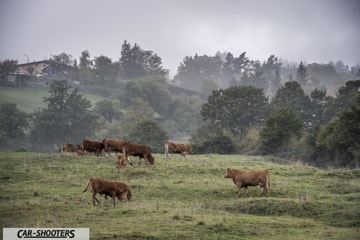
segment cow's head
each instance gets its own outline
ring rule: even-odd
[[[232,170],[234,169],[228,168],[225,173],[224,176],[226,178],[232,178],[233,176],[233,171]]]
[[[151,155],[147,157],[148,162],[152,165],[154,164],[155,160],[155,158]]]

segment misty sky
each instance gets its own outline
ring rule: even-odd
[[[0,0],[0,60],[9,59],[16,59],[21,63],[43,60],[64,52],[78,58],[83,50],[89,50],[91,58],[103,55],[109,57],[114,61],[119,60],[122,43],[126,40],[132,45],[136,42],[143,50],[151,50],[162,58],[163,66],[171,71],[171,75],[176,74],[177,68],[185,56],[204,55],[214,56],[217,51],[233,53],[236,57],[244,51],[250,59],[263,61],[273,54],[280,58],[298,62],[302,61],[324,63],[341,60],[351,67],[360,61],[360,0],[211,0],[50,0]]]

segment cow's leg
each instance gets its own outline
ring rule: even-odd
[[[122,192],[121,197],[121,201],[124,202],[127,198],[127,191],[123,191],[125,192]]]
[[[114,204],[115,207],[116,205],[116,194],[114,193],[113,192],[112,197]]]
[[[248,191],[248,186],[246,186],[245,189],[247,196],[251,196],[250,195]]]
[[[267,195],[268,193],[268,192],[267,188],[266,183],[260,183],[260,185],[259,185],[261,189],[260,196]]]
[[[121,161],[120,163],[119,159],[117,159],[116,166],[116,167],[118,170],[119,171],[120,171],[120,167]]]
[[[237,186],[238,190],[237,195],[238,193],[238,197],[240,197],[241,185],[242,184],[238,185]]]
[[[99,205],[100,203],[100,202],[96,197],[97,192],[95,190],[93,193],[93,205],[96,206],[95,200]]]
[[[269,196],[269,190],[267,186],[268,185],[264,185],[263,190],[264,191],[262,191],[265,196]]]
[[[108,198],[107,194],[105,194],[104,199],[104,207],[107,203]]]
[[[126,156],[125,158],[128,163],[129,163],[132,167],[133,165],[129,156]]]

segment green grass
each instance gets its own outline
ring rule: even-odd
[[[321,170],[300,165],[279,165],[268,161],[262,157],[255,157],[232,155],[189,155],[186,160],[174,155],[172,160],[165,161],[163,155],[155,154],[156,166],[140,165],[129,166],[124,172],[117,173],[115,157],[80,157],[56,154],[23,153],[1,152],[0,157],[0,179],[1,183],[0,214],[3,227],[89,227],[91,239],[360,239],[360,170]],[[133,199],[126,203],[119,203],[115,208],[110,203],[106,206],[93,206],[90,192],[81,193],[90,177],[99,177],[111,180],[119,180],[128,183],[132,191]],[[242,169],[269,169],[271,174],[271,197],[259,197],[260,188],[249,188],[250,197],[246,197],[244,191],[239,199],[236,194],[236,188],[232,181],[223,177],[226,167]],[[103,198],[98,198],[103,203]]]
[[[17,104],[17,108],[21,111],[26,113],[30,113],[34,112],[37,108],[45,108],[48,106],[43,101],[45,96],[49,98],[50,94],[47,89],[43,88],[17,87],[5,87],[1,86],[0,89],[0,103],[6,102],[15,103]],[[104,98],[99,96],[91,94],[86,94],[80,92],[80,94],[83,94],[87,99],[91,101],[92,107],[99,101]]]

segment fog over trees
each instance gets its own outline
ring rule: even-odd
[[[56,77],[43,76],[42,81],[50,81],[49,89],[50,97],[44,98],[47,108],[34,110],[30,116],[20,112],[15,103],[1,103],[2,116],[11,116],[12,122],[7,118],[1,117],[0,145],[2,149],[54,152],[54,146],[66,141],[78,143],[85,138],[101,140],[105,137],[123,139],[149,145],[154,152],[163,152],[163,143],[167,140],[188,141],[193,145],[194,153],[249,154],[261,154],[301,161],[321,167],[359,167],[360,143],[360,97],[359,93],[360,81],[360,65],[347,66],[341,61],[326,64],[301,62],[297,63],[289,62],[279,56],[271,55],[263,62],[248,57],[245,51],[237,56],[230,52],[218,52],[214,56],[202,55],[184,56],[175,75],[170,78],[169,70],[164,68],[161,57],[151,50],[144,50],[140,45],[124,41],[121,46],[121,52],[118,59],[114,60],[106,56],[92,56],[89,50],[82,51],[77,58],[65,53],[61,53],[52,57],[56,71],[67,73]],[[17,61],[4,59],[0,65],[3,86],[6,76],[15,72]],[[93,106],[81,93],[91,93],[104,97]],[[30,73],[26,76],[17,76],[25,85],[37,78]],[[71,67],[71,71],[65,67]]]

